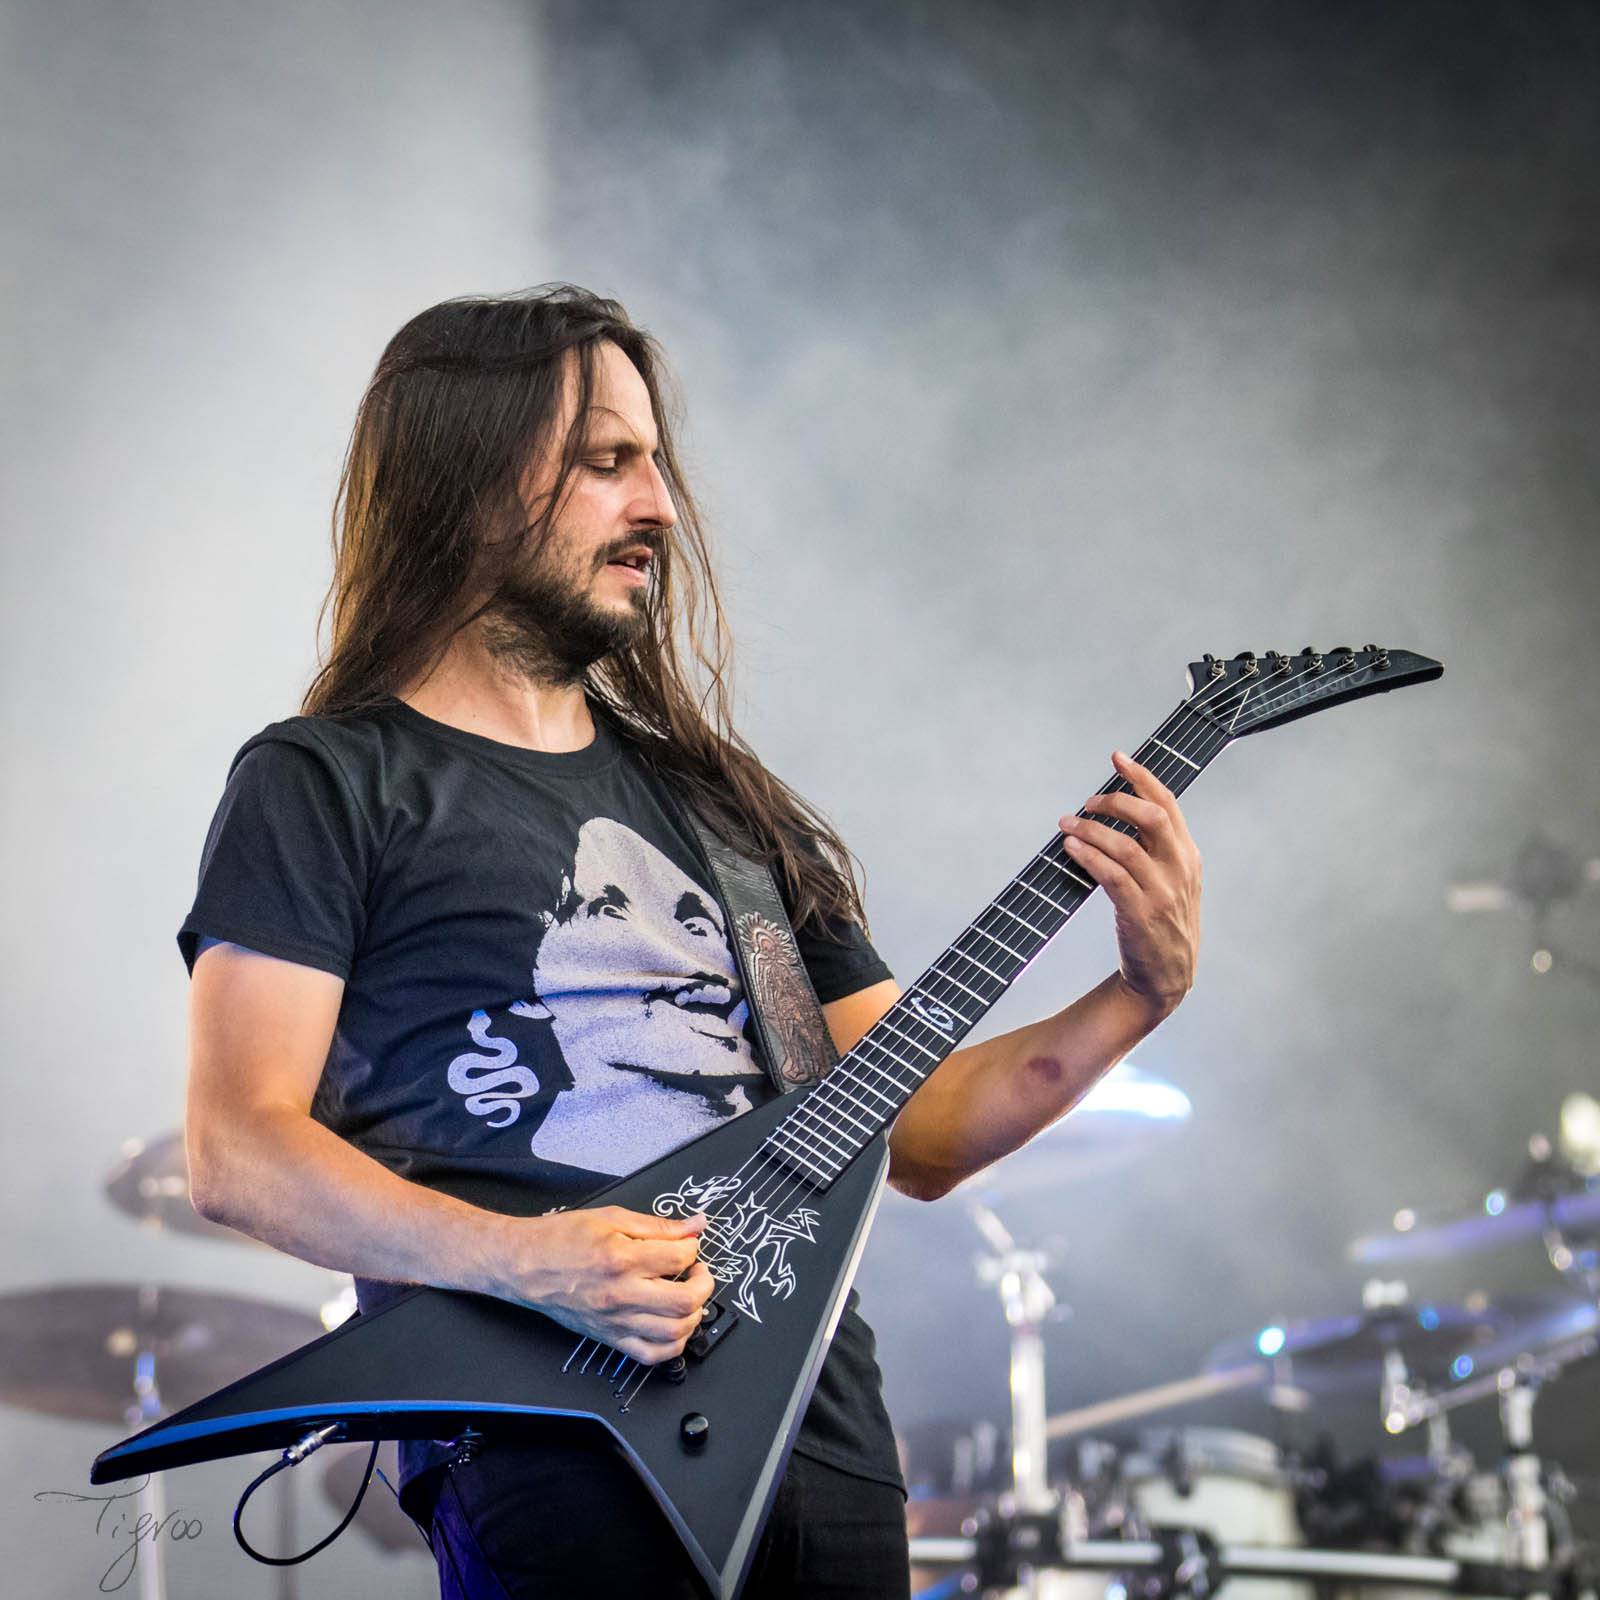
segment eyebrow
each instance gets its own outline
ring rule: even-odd
[[[630,459],[645,453],[643,446],[634,437],[618,435],[605,436],[606,430],[602,428],[593,434],[585,435],[581,454],[611,453],[623,459]],[[650,454],[659,454],[659,445]]]

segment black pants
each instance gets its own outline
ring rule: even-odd
[[[558,1452],[504,1447],[485,1449],[473,1462],[429,1472],[406,1492],[423,1521],[432,1497],[431,1533],[440,1576],[441,1600],[622,1600],[699,1600],[700,1593],[676,1538],[632,1470],[611,1452]],[[743,1591],[744,1600],[902,1600],[910,1594],[904,1498],[896,1488],[840,1471],[795,1453],[790,1460]]]

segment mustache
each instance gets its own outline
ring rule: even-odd
[[[647,528],[621,539],[612,542],[597,554],[596,565],[601,568],[625,552],[642,546],[649,549],[654,560],[659,561],[663,555],[666,547],[666,538],[661,530]]]

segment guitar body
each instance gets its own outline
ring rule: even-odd
[[[418,1287],[98,1455],[89,1475],[94,1484],[231,1455],[286,1448],[322,1424],[340,1423],[339,1440],[458,1437],[469,1426],[490,1440],[599,1446],[608,1440],[628,1459],[677,1533],[711,1596],[731,1600],[744,1576],[836,1325],[881,1191],[888,1153],[881,1136],[825,1188],[809,1183],[762,1153],[763,1142],[809,1091],[776,1098],[593,1195],[584,1204],[677,1215],[718,1208],[701,1251],[717,1280],[720,1335],[701,1357],[688,1356],[678,1382],[575,1334],[538,1312],[487,1297]]]

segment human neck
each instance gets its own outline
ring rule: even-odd
[[[585,748],[595,739],[595,729],[581,683],[554,685],[537,682],[507,668],[504,662],[491,654],[476,631],[469,630],[454,637],[445,656],[428,675],[399,692],[398,698],[420,713],[442,723],[503,743],[547,753],[568,753]]]

